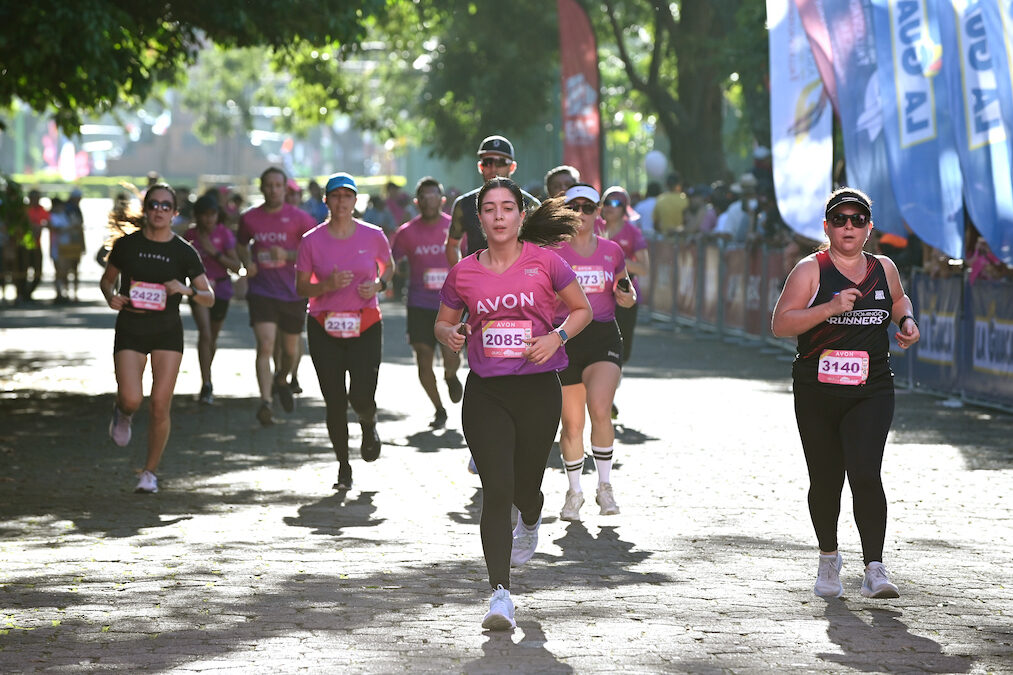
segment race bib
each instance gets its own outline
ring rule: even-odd
[[[287,264],[287,260],[278,260],[274,259],[271,249],[266,249],[264,250],[260,250],[257,255],[257,261],[258,266],[264,269],[273,269],[283,267]]]
[[[442,289],[448,273],[447,268],[429,268],[424,271],[423,276],[423,284],[425,289],[430,290],[438,290]]]
[[[499,320],[485,322],[482,327],[482,343],[485,356],[491,358],[517,358],[522,357],[527,346],[524,341],[531,339],[532,331],[532,321],[517,321]]]
[[[605,291],[605,273],[604,268],[598,266],[582,265],[576,265],[572,267],[576,275],[579,284],[585,293],[600,293]]]
[[[329,335],[339,338],[350,338],[359,336],[361,328],[361,314],[357,312],[329,312],[326,316],[324,322],[324,329]]]
[[[818,361],[818,381],[825,383],[854,386],[864,384],[869,376],[869,354],[864,351],[842,350],[824,350],[821,354]]]
[[[166,309],[167,293],[166,287],[162,284],[137,281],[132,281],[129,290],[129,296],[131,304],[136,309],[160,311]]]

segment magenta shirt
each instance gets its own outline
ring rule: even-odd
[[[445,249],[445,244],[451,221],[451,216],[441,212],[437,224],[424,224],[419,215],[400,227],[395,234],[392,246],[392,250],[395,262],[407,257],[410,267],[409,290],[407,301],[407,306],[433,310],[438,310],[440,302],[440,292],[449,270]]]
[[[521,340],[546,335],[552,330],[558,292],[575,280],[575,274],[568,264],[555,252],[524,241],[521,254],[517,261],[500,275],[485,268],[478,260],[478,255],[489,254],[484,250],[466,257],[451,269],[440,295],[441,303],[452,309],[469,311],[467,321],[473,331],[466,344],[469,366],[480,377],[523,375],[562,370],[569,364],[564,348],[559,348],[545,364],[537,365],[524,358],[523,353],[527,346]]]
[[[606,223],[602,220],[596,223],[596,234],[617,243],[623,251],[625,258],[632,260],[637,252],[649,248],[641,230],[627,220],[622,228],[612,237],[608,237]],[[643,303],[643,297],[640,291],[639,278],[633,277],[633,285],[637,292],[638,304]]]
[[[215,251],[204,251],[198,240],[196,226],[189,228],[183,233],[183,237],[191,244],[198,253],[203,263],[210,283],[214,291],[216,300],[230,300],[233,296],[232,282],[227,269],[213,257],[214,252],[224,253],[236,246],[236,237],[229,228],[219,222],[212,231],[209,238]]]
[[[301,300],[295,290],[295,267],[292,260],[276,261],[271,254],[271,248],[277,246],[288,252],[295,252],[303,235],[316,225],[312,216],[298,208],[286,203],[278,212],[269,213],[261,206],[247,210],[240,217],[237,240],[241,245],[253,241],[251,255],[258,268],[258,273],[248,281],[248,293],[290,302]]]
[[[323,294],[309,299],[308,311],[312,314],[320,312],[344,312],[379,307],[377,294],[367,300],[360,297],[357,291],[358,285],[368,281],[375,281],[389,263],[391,252],[387,238],[380,228],[355,219],[356,231],[347,239],[337,239],[329,232],[327,222],[319,225],[306,234],[299,245],[296,266],[297,272],[311,272],[310,280],[315,283],[329,275],[335,270],[354,272],[354,278],[351,284],[339,290]]]
[[[593,314],[593,321],[604,322],[615,320],[615,304],[614,285],[625,269],[625,257],[621,248],[614,242],[597,236],[595,250],[590,256],[584,257],[577,253],[568,242],[564,242],[555,250],[574,270],[576,277],[589,301]],[[569,313],[565,304],[559,301],[556,308],[555,321],[557,325],[563,321]]]

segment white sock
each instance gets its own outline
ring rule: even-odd
[[[569,484],[569,489],[578,493],[582,492],[580,484],[580,479],[584,463],[584,458],[583,456],[578,460],[571,462],[564,461],[564,465]]]
[[[598,475],[599,484],[604,483],[610,483],[610,472],[612,465],[613,451],[613,447],[604,448],[591,445],[591,447]]]

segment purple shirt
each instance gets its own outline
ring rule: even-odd
[[[214,250],[210,251],[205,251],[200,244],[197,235],[197,226],[188,229],[183,233],[183,237],[190,242],[199,255],[205,268],[210,283],[214,291],[216,300],[230,300],[233,296],[232,282],[227,269],[214,258],[214,253],[224,253],[236,246],[236,237],[228,227],[220,223],[210,233],[209,238]]]
[[[356,219],[356,230],[349,238],[339,239],[333,236],[325,223],[314,228],[303,236],[299,248],[295,270],[311,273],[310,281],[317,282],[328,276],[335,270],[354,272],[354,279],[347,287],[309,299],[308,313],[357,311],[369,307],[378,308],[378,296],[364,299],[359,296],[357,288],[362,283],[375,281],[388,264],[391,255],[388,240],[381,229]]]
[[[488,255],[486,250],[467,256],[451,269],[440,295],[441,302],[453,310],[468,310],[468,323],[473,331],[467,342],[468,365],[479,376],[525,375],[565,369],[569,361],[562,347],[545,363],[537,365],[524,358],[523,353],[527,346],[523,340],[548,334],[552,329],[558,292],[570,284],[576,275],[567,263],[555,252],[524,241],[520,257],[505,271],[498,274],[484,267],[477,259],[480,254]]]
[[[441,212],[437,224],[425,224],[419,215],[397,229],[392,246],[395,262],[407,257],[410,267],[409,291],[407,301],[407,306],[433,310],[438,310],[440,302],[440,292],[449,270],[445,250],[445,244],[451,221],[450,216]]]
[[[301,237],[316,225],[311,215],[286,202],[278,212],[268,213],[263,206],[249,209],[240,216],[237,241],[245,245],[253,240],[251,256],[258,268],[257,274],[248,280],[249,288],[248,293],[277,299],[282,301],[291,302],[301,300],[295,289],[295,266],[291,254],[297,250]],[[275,246],[284,253],[284,259],[278,256]]]
[[[614,291],[615,280],[620,277],[625,269],[625,257],[621,248],[615,242],[596,236],[596,248],[589,256],[585,257],[576,252],[568,242],[564,242],[555,250],[572,268],[589,301],[593,314],[593,321],[606,322],[614,320],[616,305]],[[555,321],[558,325],[565,319],[569,312],[565,304],[559,301],[556,310]]]
[[[602,237],[607,238],[618,244],[622,250],[626,259],[633,260],[637,252],[649,248],[640,229],[628,221],[625,221],[623,227],[610,237],[604,221],[600,221],[600,225],[596,222],[596,234]],[[639,278],[632,276],[634,288],[637,290],[638,304],[643,303],[643,297],[640,291]]]

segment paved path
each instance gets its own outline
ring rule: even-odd
[[[91,283],[88,303],[67,308],[0,309],[0,671],[337,672],[1013,672],[1013,449],[1013,417],[978,408],[948,408],[930,396],[901,392],[883,471],[891,507],[885,561],[903,596],[895,601],[862,599],[860,548],[847,491],[840,525],[846,597],[828,602],[813,596],[815,542],[805,505],[806,474],[794,423],[785,355],[664,328],[643,326],[618,399],[621,415],[613,480],[622,515],[603,518],[587,503],[582,524],[557,520],[566,485],[557,449],[547,471],[545,520],[536,556],[513,574],[519,628],[512,633],[488,634],[478,626],[489,598],[478,533],[481,489],[469,473],[456,405],[447,431],[429,431],[430,412],[403,339],[404,313],[388,303],[385,348],[378,398],[384,453],[374,465],[354,458],[355,488],[342,497],[330,489],[336,472],[309,357],[299,371],[306,390],[295,412],[267,430],[255,423],[252,340],[243,303],[233,305],[215,367],[216,406],[204,409],[191,400],[200,386],[191,320],[159,495],[131,493],[142,459],[146,412],[138,413],[132,446],[117,449],[105,435],[114,384],[111,368],[112,318]],[[593,497],[594,474],[588,473],[583,486]]]

